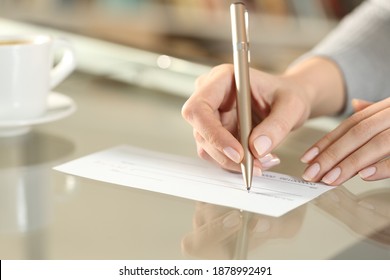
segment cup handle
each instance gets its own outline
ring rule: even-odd
[[[50,89],[54,88],[68,76],[76,67],[75,52],[72,45],[67,41],[63,39],[55,38],[53,44],[53,51],[54,53],[59,50],[63,50],[63,54],[60,60],[56,66],[51,70],[50,75]]]

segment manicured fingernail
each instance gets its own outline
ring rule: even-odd
[[[254,167],[253,170],[253,175],[258,177],[262,176],[263,172],[262,172],[261,168],[257,167]]]
[[[269,153],[270,154],[267,154],[263,157],[259,158],[259,160],[262,164],[269,161],[273,159],[274,157],[273,155]]]
[[[280,159],[277,157],[269,153],[263,157],[259,159],[260,162],[262,167],[265,168],[270,168],[279,164],[280,164]]]
[[[223,149],[224,154],[233,161],[237,163],[240,163],[241,159],[240,155],[236,150],[231,147],[227,147]]]
[[[259,219],[256,224],[255,229],[254,227],[254,231],[259,233],[263,233],[267,231],[271,228],[271,225],[269,221],[265,219]]]
[[[229,228],[233,228],[239,225],[241,221],[241,217],[240,214],[234,211],[223,219],[222,224],[223,222],[223,227],[227,229]]]
[[[372,176],[376,173],[377,169],[375,166],[370,166],[372,167],[368,167],[364,169],[359,172],[359,176],[363,179],[364,179],[368,178]]]
[[[306,163],[307,163],[314,159],[319,153],[319,149],[318,147],[314,147],[312,148],[305,153],[301,158],[301,162]]]
[[[266,162],[262,163],[262,167],[265,168],[270,168],[275,166],[279,164],[280,164],[280,159],[276,157]]]
[[[304,173],[302,177],[303,179],[307,181],[311,181],[316,177],[320,170],[320,165],[318,163],[314,163],[314,164],[308,167]]]
[[[339,167],[337,167],[333,169],[324,176],[321,181],[327,184],[331,184],[336,181],[339,177],[341,173],[341,168]]]
[[[272,144],[272,142],[270,138],[264,135],[262,135],[255,139],[254,143],[254,147],[255,147],[257,153],[261,156],[267,152],[270,148]]]

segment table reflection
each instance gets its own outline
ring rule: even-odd
[[[51,220],[52,187],[50,175],[52,165],[58,160],[69,154],[74,149],[72,143],[65,139],[47,134],[32,132],[22,136],[4,138],[0,138],[0,226],[0,235],[6,240],[10,237],[23,239],[22,254],[24,254],[23,258],[33,259],[38,258],[43,258],[44,250],[45,229]]]
[[[342,186],[320,196],[316,201],[316,205],[331,215],[346,226],[355,233],[380,245],[388,247],[390,250],[390,189],[388,188],[377,189],[374,191],[368,191],[360,195],[355,195]]]
[[[258,248],[269,240],[274,239],[288,239],[294,237],[300,229],[305,215],[306,207],[302,206],[278,218],[245,212],[239,210],[201,202],[197,202],[193,218],[193,229],[183,237],[181,246],[184,253],[197,258],[218,259],[229,259],[236,258],[237,248],[238,244],[248,244],[247,252]],[[242,227],[246,227],[246,235],[241,235]],[[237,240],[237,238],[248,238],[248,240]]]
[[[251,213],[244,212],[234,209],[201,202],[197,202],[193,218],[193,226],[192,231],[186,234],[182,239],[181,247],[183,253],[196,258],[219,259],[235,259],[239,244],[246,244],[247,254],[252,250],[261,250],[262,245],[274,239],[290,239],[297,235],[304,221],[307,205],[302,206],[278,218]],[[360,195],[355,195],[346,188],[341,186],[322,195],[313,202],[314,205],[329,214],[363,240],[368,240],[388,252],[387,257],[390,256],[390,189],[386,188],[370,191]],[[370,252],[365,253],[354,257],[365,259]],[[246,227],[246,235],[242,235],[243,227]],[[342,253],[335,258],[342,257]],[[248,240],[237,240],[246,238]]]

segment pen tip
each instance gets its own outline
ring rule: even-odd
[[[249,175],[244,173],[243,176],[245,185],[247,190],[249,191],[252,185],[252,177],[250,173]]]
[[[252,182],[252,176],[253,168],[248,168],[246,165],[242,164],[241,165],[242,173],[245,185],[249,193],[250,188],[251,190]]]

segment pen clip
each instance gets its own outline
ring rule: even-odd
[[[246,51],[248,59],[248,63],[250,62],[249,41],[249,18],[248,11],[245,6],[243,2],[232,3],[230,9],[231,15],[232,31],[233,51]]]

